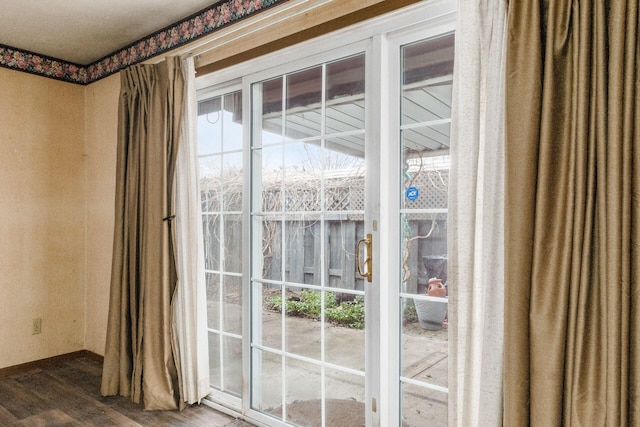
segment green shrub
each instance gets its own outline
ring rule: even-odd
[[[288,315],[312,318],[319,318],[321,311],[321,296],[319,292],[307,291],[302,291],[299,295],[299,299],[288,299],[286,305],[286,312]]]
[[[325,316],[327,320],[356,329],[363,329],[365,316],[364,297],[358,294],[353,301],[348,301],[342,302],[338,307],[328,308],[325,312]]]
[[[325,308],[325,319],[333,323],[357,329],[364,329],[364,297],[360,295],[355,297],[354,301],[345,301],[340,304],[337,303],[336,293],[326,292],[324,304]],[[319,320],[321,313],[321,294],[317,291],[304,290],[294,296],[290,297],[286,300],[285,311],[287,315],[309,318]],[[281,296],[272,296],[267,303],[267,307],[273,311],[282,312],[283,304]]]
[[[267,305],[268,309],[278,312],[282,312],[282,300],[281,296],[273,296],[269,298]]]
[[[418,318],[415,306],[412,302],[411,304],[407,304],[404,308],[403,315],[403,324],[413,323],[418,321]]]

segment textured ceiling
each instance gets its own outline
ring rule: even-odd
[[[0,0],[0,44],[82,65],[87,65],[140,39],[171,24],[175,23],[218,2],[213,0]]]

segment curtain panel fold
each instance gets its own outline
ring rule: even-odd
[[[504,85],[506,9],[502,0],[486,0],[476,1],[460,0],[458,4],[451,132],[451,166],[449,190],[449,215],[450,227],[448,231],[450,300],[449,317],[449,426],[469,426],[498,427],[502,425],[503,340],[504,288],[504,201],[503,197],[504,179]]]
[[[509,1],[506,86],[506,174],[505,263],[506,267],[505,336],[504,425],[515,426],[639,426],[638,396],[640,380],[637,361],[640,342],[640,138],[640,74],[638,4],[637,0],[608,2],[551,0],[539,2]]]
[[[121,72],[121,86],[119,110],[114,239],[110,302],[101,392],[104,396],[115,395],[130,396],[133,402],[143,403],[145,409],[177,409],[180,403],[178,376],[171,334],[172,323],[171,302],[176,283],[176,272],[171,225],[173,214],[173,193],[176,159],[183,110],[184,82],[179,58],[173,58],[156,65],[137,65]]]
[[[182,68],[185,81],[183,126],[178,151],[176,171],[176,214],[175,225],[176,261],[178,280],[173,301],[173,329],[174,345],[179,363],[181,394],[183,402],[190,404],[198,403],[210,392],[209,375],[209,358],[207,324],[207,304],[203,232],[197,151],[197,108],[194,61],[191,56],[183,61]]]

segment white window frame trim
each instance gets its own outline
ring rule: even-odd
[[[240,90],[243,95],[243,118],[244,133],[243,166],[245,171],[251,171],[251,83],[299,69],[358,53],[366,53],[367,62],[379,57],[379,64],[400,63],[400,47],[405,44],[455,31],[457,2],[453,0],[434,0],[427,2],[420,2],[384,16],[378,17],[258,58],[197,78],[196,87],[200,99]],[[395,283],[400,275],[396,259],[400,249],[400,240],[387,233],[374,232],[376,258],[379,262],[374,265],[374,277],[378,277],[376,304],[368,304],[380,316],[378,336],[367,340],[369,346],[389,350],[381,358],[378,373],[367,367],[367,375],[374,375],[373,381],[379,386],[367,390],[366,407],[371,409],[373,397],[378,411],[366,411],[366,426],[395,426],[399,423],[401,407],[398,403],[400,396],[400,354],[390,350],[398,348],[401,332],[397,327],[399,288],[390,284]],[[400,210],[396,185],[391,185],[399,175],[399,150],[390,141],[396,141],[400,131],[399,120],[389,121],[369,119],[373,113],[381,119],[384,114],[382,108],[400,104],[401,67],[382,68],[375,70],[375,75],[367,75],[367,94],[377,94],[377,98],[367,97],[368,114],[366,128],[367,138],[380,138],[380,149],[371,160],[379,164],[381,186],[379,211],[374,214],[371,221],[376,221],[377,230],[396,228]],[[246,418],[259,425],[289,426],[251,408],[250,383],[251,357],[243,357],[243,399],[230,398],[217,403],[204,399],[206,404],[240,418]],[[251,268],[250,233],[251,215],[250,208],[251,192],[246,190],[243,200],[243,283],[249,281]],[[251,355],[250,316],[243,316],[243,355]],[[250,287],[243,286],[243,313],[250,313]],[[251,174],[246,172],[243,181],[244,188],[251,188]],[[380,158],[387,160],[387,165],[380,165]],[[264,62],[277,65],[264,67]],[[376,104],[385,107],[374,108]]]

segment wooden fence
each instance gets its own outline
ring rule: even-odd
[[[326,210],[323,226],[317,213],[321,203],[319,178],[312,176],[294,177],[295,185],[286,185],[277,180],[269,185],[265,182],[262,189],[263,205],[255,208],[263,212],[262,230],[253,230],[262,234],[263,270],[262,279],[319,286],[324,278],[324,285],[340,289],[363,290],[364,280],[357,274],[355,254],[356,242],[365,235],[362,215],[347,214],[346,212],[361,212],[364,208],[364,176],[325,180],[324,195]],[[227,176],[222,186],[219,177],[210,177],[201,181],[206,269],[237,273],[242,272],[242,225],[241,221],[242,201],[242,180],[237,176]],[[403,292],[423,293],[429,278],[425,266],[425,257],[447,254],[446,240],[447,214],[434,214],[408,213],[404,224],[399,224],[403,238],[398,261],[402,266],[402,276],[398,281],[399,286],[404,282]],[[407,169],[407,176],[413,176],[406,184],[420,188],[420,198],[404,202],[407,210],[447,209],[448,170],[423,169],[414,167]],[[308,212],[307,217],[288,220],[274,220],[286,212]],[[220,211],[223,204],[231,214],[224,214],[224,224],[220,223]],[[220,264],[222,246],[225,252],[224,269]],[[220,192],[222,187],[226,188],[224,196]],[[220,243],[220,236],[224,236],[224,242]],[[260,274],[253,271],[254,277]]]
[[[285,247],[283,264],[282,238],[273,238],[268,245],[264,245],[263,279],[313,285],[321,285],[324,267],[325,286],[341,289],[356,290],[364,290],[364,281],[357,273],[355,249],[358,240],[364,236],[364,223],[360,220],[326,220],[323,228],[320,221],[285,221]],[[429,239],[418,239],[413,241],[405,259],[398,253],[398,262],[404,262],[406,269],[405,277],[406,283],[404,292],[424,292],[428,278],[425,266],[425,257],[446,254],[446,220],[442,219],[437,222]],[[426,235],[432,227],[432,220],[409,220],[408,227],[414,236]],[[282,237],[282,222],[273,222],[263,227],[270,232]]]

